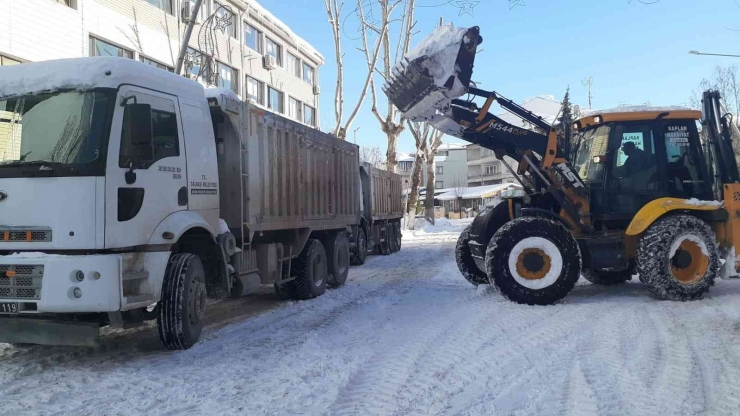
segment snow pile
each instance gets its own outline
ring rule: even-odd
[[[699,200],[695,198],[691,198],[683,201],[685,204],[695,206],[705,206],[718,207],[722,206],[723,202],[719,201],[705,201]]]
[[[424,218],[417,218],[415,224],[415,230],[419,231],[422,230],[429,232],[441,231],[444,229],[451,229],[452,225],[449,220],[445,218],[435,219],[435,223],[433,225],[428,221]]]
[[[116,88],[125,83],[160,90],[176,91],[181,94],[203,95],[203,87],[198,83],[189,79],[131,59],[116,57],[87,57],[85,58],[62,59],[27,63],[22,65],[6,66],[0,67],[0,97],[15,96],[63,89],[70,90],[85,90],[93,88]]]

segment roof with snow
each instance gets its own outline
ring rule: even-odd
[[[86,90],[94,88],[117,88],[123,84],[131,84],[156,90],[166,90],[173,94],[194,99],[204,99],[204,90],[202,85],[192,80],[131,59],[116,57],[86,57],[25,63],[21,65],[5,66],[0,67],[0,97],[24,95],[64,89],[73,90]]]
[[[249,11],[254,13],[261,24],[271,29],[293,45],[300,51],[306,55],[313,58],[319,65],[325,65],[325,57],[302,38],[297,35],[284,23],[272,14],[255,0],[239,0],[249,8]]]
[[[456,143],[442,143],[438,148],[437,150],[440,151],[456,150],[465,149],[466,144]]]
[[[519,185],[511,183],[501,184],[473,187],[468,187],[461,190],[457,189],[453,189],[436,197],[439,200],[455,200],[461,197],[463,199],[474,199],[491,198],[496,196],[502,191],[513,187],[520,188]]]
[[[541,95],[523,101],[520,105],[530,111],[541,117],[549,123],[554,123],[557,116],[561,108],[561,103],[555,99],[554,95]],[[515,126],[524,127],[523,120],[517,116],[507,111],[506,111],[496,116]]]

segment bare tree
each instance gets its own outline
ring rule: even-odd
[[[436,152],[442,142],[443,133],[440,131],[434,130],[429,139],[429,144],[423,149],[425,154],[424,157],[426,161],[427,169],[427,181],[425,205],[425,218],[432,224],[434,224],[434,199],[436,166],[434,158]]]
[[[728,112],[732,114],[733,122],[740,127],[740,76],[738,73],[739,69],[737,65],[733,65],[725,67],[717,65],[710,79],[704,78],[699,84],[697,90],[693,90],[690,98],[689,103],[692,108],[701,109],[701,104],[702,94],[704,90],[713,89],[719,91],[723,104]],[[740,155],[740,142],[733,141],[733,148],[736,155]]]
[[[367,146],[361,146],[360,149],[360,161],[363,162],[368,163],[374,167],[379,169],[383,169],[385,162],[381,151],[379,147],[375,146],[371,147]]]
[[[417,151],[414,157],[414,161],[411,178],[411,187],[409,193],[407,209],[407,219],[406,223],[408,229],[413,229],[415,220],[416,211],[416,207],[418,200],[419,188],[422,176],[422,171],[425,159],[425,153],[429,137],[433,129],[428,123],[414,123],[407,121],[410,130],[414,138]]]
[[[463,197],[467,188],[463,182],[457,178],[454,186],[452,192],[456,198],[456,202],[457,206],[458,214],[461,214]]]
[[[346,135],[358,113],[364,101],[368,87],[372,82],[375,67],[380,54],[382,44],[381,40],[386,36],[390,20],[384,18],[379,27],[373,26],[366,21],[363,10],[363,0],[357,0],[357,9],[364,47],[360,50],[366,55],[368,71],[360,95],[349,116],[345,122],[344,117],[344,61],[344,55],[341,42],[342,10],[345,2],[336,0],[324,0],[329,22],[331,26],[335,49],[335,58],[337,66],[337,79],[334,104],[336,124],[333,130],[334,136],[346,140]],[[368,48],[366,32],[369,28],[377,32],[378,38],[372,49]],[[397,0],[390,10],[391,14],[402,0]]]
[[[368,65],[369,73],[378,74],[384,81],[391,77],[392,67],[408,52],[416,23],[414,19],[415,0],[377,0],[382,25],[381,28],[376,28],[365,19],[363,8],[368,6],[372,9],[374,2],[363,4],[363,0],[358,0],[358,8],[361,16],[362,26],[361,32],[362,36],[363,48]],[[374,76],[370,80],[370,86],[372,98],[372,111],[379,123],[382,131],[386,134],[388,145],[386,153],[387,169],[391,172],[396,164],[396,150],[398,138],[404,129],[405,121],[400,112],[387,98],[387,110],[384,116],[379,112],[377,94]],[[368,45],[368,32],[377,34],[376,47],[381,44],[383,53],[382,68],[377,68],[370,56]],[[392,17],[394,12],[401,3],[404,4],[397,41],[393,52],[392,48],[389,23],[396,20]]]

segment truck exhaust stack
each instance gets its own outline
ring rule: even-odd
[[[383,90],[393,104],[412,121],[429,120],[436,112],[449,106],[451,100],[463,96],[467,91],[470,83],[477,46],[482,42],[477,26],[470,28],[455,28],[452,24],[440,26],[415,48],[405,55],[393,69],[393,74],[383,87]]]

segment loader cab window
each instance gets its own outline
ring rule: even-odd
[[[658,170],[654,138],[652,129],[649,124],[636,124],[634,125],[618,125],[615,129],[613,153],[615,155],[612,166],[612,188],[632,190],[657,190],[659,185],[658,176]]]
[[[700,198],[704,197],[706,187],[701,172],[702,156],[699,147],[693,144],[698,142],[695,129],[690,122],[680,121],[671,121],[663,124],[662,133],[665,144],[667,161],[666,170],[666,178],[669,195],[675,197],[690,198],[695,197]]]
[[[598,127],[586,130],[580,133],[577,139],[577,146],[574,167],[579,176],[584,182],[592,184],[601,183],[603,179],[604,169],[604,164],[599,162],[598,157],[607,155],[608,143],[611,130],[611,126],[607,125],[603,125]]]

